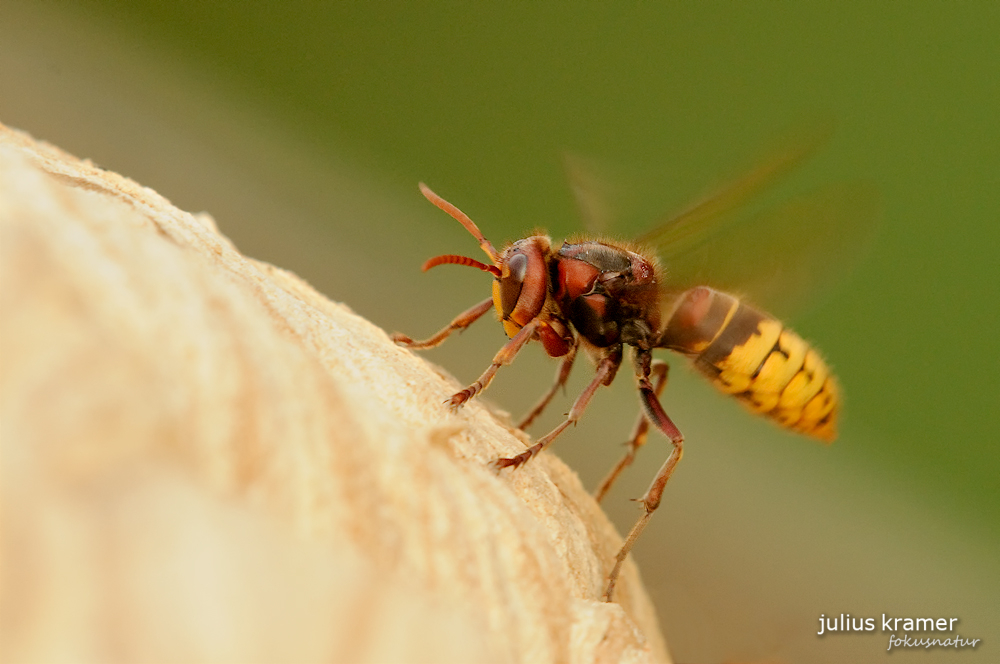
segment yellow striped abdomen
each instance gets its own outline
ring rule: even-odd
[[[672,314],[658,345],[682,352],[691,357],[694,364],[720,391],[735,397],[751,410],[775,421],[786,428],[829,442],[835,439],[840,400],[838,384],[821,356],[798,335],[776,319],[743,303],[733,296],[703,286],[684,293]]]

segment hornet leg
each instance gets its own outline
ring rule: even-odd
[[[574,343],[567,354],[563,356],[557,370],[554,382],[548,391],[536,404],[533,408],[521,421],[516,427],[524,431],[544,410],[553,398],[560,388],[564,388],[574,362],[578,346]]]
[[[517,467],[523,464],[539,453],[567,428],[579,420],[596,390],[601,385],[609,385],[613,380],[622,360],[622,352],[621,345],[611,349],[598,364],[595,377],[577,398],[567,416],[566,420],[549,433],[541,438],[533,445],[523,452],[511,458],[500,458],[494,461],[492,465],[497,471],[507,467]]]
[[[595,500],[600,503],[623,470],[631,465],[639,448],[643,446],[647,440],[650,423],[643,409],[638,417],[629,440],[625,443],[627,450],[625,454],[604,478],[594,493]],[[656,398],[661,395],[667,383],[669,370],[669,365],[661,360],[653,360],[651,369],[650,376]]]
[[[490,366],[480,377],[477,381],[454,395],[446,402],[453,411],[458,409],[466,402],[480,392],[487,388],[499,367],[509,365],[518,353],[533,337],[540,323],[539,319],[535,318],[530,321],[497,352]]]
[[[645,512],[634,525],[626,538],[608,578],[608,585],[604,597],[604,601],[611,601],[616,583],[623,563],[660,503],[665,486],[683,454],[683,436],[664,411],[649,380],[651,357],[651,351],[637,350],[635,358],[639,384],[640,400],[645,411],[646,418],[664,434],[671,442],[673,449],[653,480],[646,493],[640,500]]]
[[[399,333],[394,333],[391,337],[394,342],[402,346],[417,350],[433,348],[439,345],[455,330],[463,330],[477,320],[493,307],[492,297],[477,304],[455,317],[447,326],[431,337],[422,341],[415,341],[406,335]]]

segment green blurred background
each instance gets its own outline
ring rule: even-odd
[[[466,211],[497,245],[542,225],[558,238],[581,228],[561,163],[567,151],[600,161],[625,185],[619,230],[630,234],[746,166],[786,127],[812,117],[835,117],[838,129],[826,149],[774,192],[775,201],[823,184],[860,179],[875,183],[884,199],[879,235],[838,288],[790,322],[832,359],[847,393],[841,440],[828,449],[760,422],[683,370],[675,370],[664,403],[687,437],[687,454],[635,555],[654,597],[675,658],[682,662],[764,659],[804,662],[875,661],[884,656],[888,634],[816,636],[819,615],[960,617],[959,633],[986,641],[975,651],[897,652],[893,659],[996,661],[1000,588],[1000,440],[1000,3],[797,4],[666,3],[546,4],[144,2],[0,3],[0,120],[156,189],[184,210],[208,210],[244,253],[298,272],[323,292],[387,329],[425,336],[489,292],[488,276],[454,267],[420,275],[420,262],[437,253],[479,254],[470,236],[416,192],[420,179]],[[592,487],[616,458],[638,407],[627,376],[595,399],[582,424],[561,439],[554,449]],[[504,339],[500,326],[486,320],[428,356],[466,382],[479,374]],[[536,348],[499,376],[488,397],[519,415],[547,385],[554,365]],[[637,516],[634,504],[668,451],[655,437],[604,506],[622,530]],[[568,399],[554,406],[539,431],[568,409]],[[581,362],[569,390],[579,389],[589,376]]]

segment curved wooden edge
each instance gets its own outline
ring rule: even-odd
[[[0,125],[0,334],[3,358],[0,374],[0,487],[4,516],[2,601],[8,616],[1,634],[8,659],[373,661],[622,662],[669,661],[654,611],[631,563],[625,566],[615,605],[598,601],[620,538],[572,472],[548,453],[512,475],[489,472],[488,461],[524,449],[519,437],[476,402],[452,416],[440,404],[459,386],[415,355],[394,345],[385,333],[288,272],[242,256],[206,216],[180,211],[155,192]]]

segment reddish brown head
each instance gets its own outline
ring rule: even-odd
[[[493,286],[493,301],[507,335],[512,338],[517,331],[541,312],[547,296],[548,284],[546,260],[550,251],[550,239],[544,236],[534,236],[516,242],[499,254],[469,217],[421,183],[419,188],[427,199],[461,223],[479,242],[480,246],[490,259],[493,265],[485,264],[468,257],[456,255],[442,255],[430,259],[423,265],[423,271],[442,264],[456,264],[475,267],[492,274],[495,278]]]
[[[547,256],[550,250],[550,239],[544,236],[533,236],[515,242],[503,252],[499,260],[501,274],[493,285],[493,299],[495,308],[500,315],[503,326],[508,337],[513,337],[521,327],[540,314],[546,299],[548,290],[548,271],[546,265]]]

